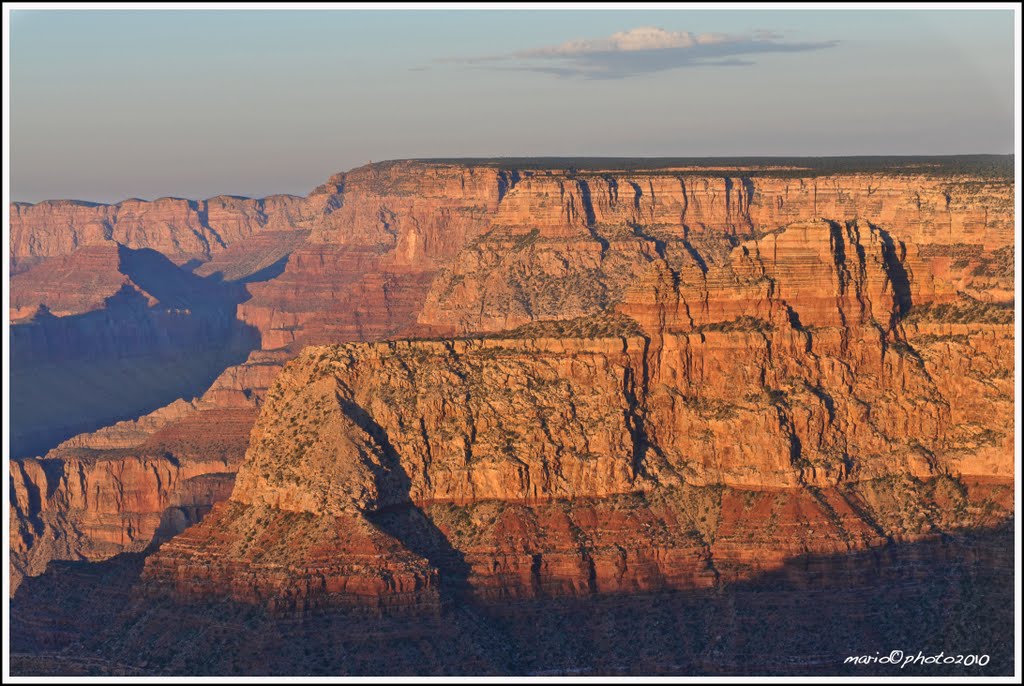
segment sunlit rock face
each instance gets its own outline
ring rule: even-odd
[[[801,554],[827,558],[999,523],[1013,508],[1013,185],[1004,179],[961,172],[714,173],[704,170],[577,170],[397,161],[337,174],[305,198],[130,201],[113,207],[61,202],[12,206],[12,319],[42,331],[41,317],[65,322],[110,308],[109,299],[130,288],[147,318],[186,298],[193,313],[217,304],[230,331],[249,331],[259,340],[182,400],[153,406],[67,440],[40,458],[12,461],[12,570],[35,576],[53,559],[100,559],[166,541],[145,563],[145,588],[181,598],[226,597],[290,612],[331,605],[434,611],[452,586],[486,600],[712,588],[778,570]],[[145,249],[160,254],[179,276],[154,284],[124,266]],[[821,573],[846,574],[838,562]]]

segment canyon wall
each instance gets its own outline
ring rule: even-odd
[[[716,466],[692,479],[690,462],[705,462],[688,434],[665,431],[663,416],[651,407],[661,382],[645,376],[647,340],[621,320],[599,322],[595,337],[530,337],[358,344],[310,348],[286,366],[267,397],[229,502],[218,504],[203,522],[169,541],[147,559],[142,578],[146,591],[193,599],[226,597],[290,614],[328,605],[378,609],[437,610],[451,593],[487,600],[711,588],[775,571],[799,555],[837,556],[999,524],[1012,512],[1012,451],[983,476],[965,474],[940,460],[910,464],[900,450],[901,428],[825,467],[793,449],[800,436],[800,410],[772,397],[748,399],[750,416],[770,422],[738,421],[705,438],[720,454]],[[823,568],[820,573],[842,575],[842,569]]]
[[[242,284],[201,277],[182,269],[157,251],[111,244],[85,247],[69,255],[54,258],[12,278],[10,348],[12,390],[17,402],[12,404],[11,454],[15,457],[38,456],[67,438],[154,410],[178,398],[199,396],[228,365],[240,363],[259,345],[258,333],[235,318],[237,303],[247,297]]]
[[[272,196],[256,200],[229,196],[219,196],[205,201],[195,201],[176,198],[162,198],[152,201],[131,199],[112,205],[70,200],[52,200],[35,204],[13,203],[10,210],[11,232],[10,253],[12,272],[21,271],[47,258],[70,254],[81,247],[119,244],[135,249],[149,248],[160,252],[178,264],[193,259],[207,259],[219,252],[262,231],[293,230],[305,222],[303,199],[292,196]]]
[[[13,568],[37,575],[50,559],[105,556],[149,546],[167,518],[191,524],[228,490],[187,486],[196,477],[227,483],[243,463],[232,499],[148,559],[146,578],[181,595],[222,593],[249,601],[269,598],[286,610],[322,604],[432,606],[451,583],[487,597],[711,585],[762,558],[769,567],[800,551],[839,552],[986,523],[982,511],[1006,512],[1005,485],[1013,479],[1013,183],[964,173],[716,174],[698,171],[577,171],[396,161],[336,175],[305,198],[174,200],[104,206],[62,202],[12,206],[12,318],[37,317],[40,304],[60,321],[93,313],[126,286],[110,250],[157,250],[190,274],[234,292],[228,311],[259,337],[259,349],[180,405],[69,441],[38,460],[12,461]],[[84,480],[83,492],[118,492],[141,471],[164,474],[129,499],[76,497],[68,474]],[[934,513],[921,526],[884,508]],[[298,355],[271,395],[266,392],[286,362]],[[303,347],[384,339],[392,341],[332,348]],[[165,514],[187,500],[192,515]],[[206,573],[189,564],[191,555],[209,562]],[[756,547],[741,542],[760,531]]]

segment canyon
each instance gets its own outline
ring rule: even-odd
[[[623,163],[616,161],[405,160],[367,165],[332,177],[305,197],[128,200],[113,206],[64,200],[11,205],[11,621],[22,633],[15,661],[28,671],[61,669],[166,673],[206,669],[259,673],[415,671],[417,663],[436,673],[651,673],[840,673],[840,635],[797,650],[770,636],[785,627],[814,625],[807,608],[836,597],[833,621],[854,631],[885,620],[882,606],[862,598],[870,587],[896,604],[917,603],[943,642],[962,635],[962,616],[1006,605],[1013,580],[1015,219],[1012,157],[746,164]],[[188,646],[174,636],[149,657],[138,637],[92,639],[108,626],[132,626],[149,638],[176,615],[196,631],[223,637],[229,623],[257,643],[288,626],[271,667],[231,637]],[[716,638],[629,653],[627,635],[605,629],[613,616],[647,637],[658,633],[634,614],[683,628],[674,612],[690,615],[685,635]],[[328,652],[304,662],[296,647],[325,625],[349,646],[346,658]],[[602,658],[567,639],[547,611],[592,628]],[[367,621],[389,645],[375,664],[352,628]],[[59,629],[57,599],[91,609]],[[1008,616],[997,609],[974,639],[1000,635]],[[906,616],[889,628],[910,640],[925,636]],[[168,645],[195,657],[191,668],[160,652]],[[950,600],[944,609],[923,603],[938,588]],[[1012,673],[1012,657],[1001,656],[990,673]],[[892,649],[872,632],[862,650]],[[519,645],[520,662],[498,646]],[[548,644],[529,643],[531,626]]]

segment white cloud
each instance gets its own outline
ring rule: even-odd
[[[516,53],[525,57],[533,56],[558,55],[566,56],[602,52],[656,50],[676,48],[690,48],[694,46],[726,42],[730,40],[743,40],[745,37],[731,37],[727,34],[715,33],[694,34],[687,31],[670,31],[657,27],[641,27],[614,33],[609,38],[575,40],[566,42],[560,45]]]
[[[687,31],[670,31],[660,27],[646,26],[618,32],[603,38],[570,40],[562,44],[520,51],[511,54],[476,58],[461,61],[478,64],[491,64],[492,68],[536,71],[563,76],[581,76],[589,78],[619,78],[688,66],[738,66],[754,64],[748,59],[738,59],[737,56],[764,53],[797,52],[832,47],[837,42],[795,43],[782,42],[780,34],[762,29],[749,34],[695,33]],[[505,66],[495,65],[504,62]]]

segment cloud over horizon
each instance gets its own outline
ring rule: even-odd
[[[782,42],[782,35],[769,31],[759,31],[749,34],[703,33],[697,34],[687,31],[668,31],[660,27],[646,26],[618,32],[603,38],[570,40],[558,45],[518,51],[502,55],[445,60],[500,70],[532,71],[566,77],[581,77],[593,79],[616,79],[684,67],[713,66],[739,66],[756,64],[748,56],[759,54],[801,52],[828,48],[839,44],[834,40],[811,42]]]

